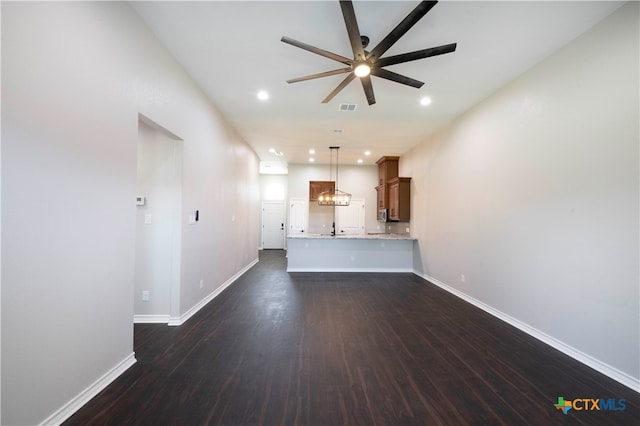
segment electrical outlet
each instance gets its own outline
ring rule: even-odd
[[[202,289],[204,285],[204,283],[202,279],[201,278],[199,285],[200,288]]]
[[[465,283],[466,279],[464,274],[461,274],[461,279],[460,277],[461,283]]]
[[[145,290],[146,291],[142,291],[142,301],[149,301],[150,299],[149,295],[149,291]]]

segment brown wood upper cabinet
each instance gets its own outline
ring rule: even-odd
[[[388,204],[387,191],[387,184],[381,184],[383,185],[379,185],[375,188],[377,192],[377,209],[386,209]]]
[[[388,181],[388,220],[406,222],[410,220],[410,186],[411,178],[405,177],[397,177]]]
[[[377,193],[377,209],[387,209],[389,205],[388,192],[388,181],[398,176],[398,165],[399,157],[395,156],[383,156],[376,162],[378,165],[378,184],[375,189]]]
[[[309,201],[317,201],[319,196],[322,192],[329,191],[335,191],[335,181],[309,181]]]
[[[399,157],[395,156],[384,156],[379,159],[376,163],[378,164],[378,172],[379,180],[378,185],[384,185],[391,179],[398,177],[398,169]]]
[[[378,184],[375,189],[377,193],[377,209],[388,209],[387,221],[395,221],[408,222],[410,219],[410,184],[411,178],[399,177],[399,157],[395,156],[384,156],[377,161],[378,167]]]

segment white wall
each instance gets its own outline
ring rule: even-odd
[[[379,223],[377,222],[376,195],[375,187],[378,179],[378,170],[377,165],[339,165],[339,189],[352,194],[352,198],[361,198],[365,200],[365,232],[378,232]],[[330,180],[329,166],[314,165],[290,164],[288,178],[289,197],[300,197],[309,199],[309,181],[315,180],[322,181]],[[333,218],[332,214],[327,213],[327,207],[318,207],[316,203],[311,203],[309,211],[310,216],[310,233],[321,233],[324,229],[330,232]],[[380,227],[379,232],[385,231]],[[315,220],[312,224],[311,219]],[[325,227],[321,228],[323,223]]]
[[[258,159],[125,3],[105,2],[2,2],[2,424],[34,424],[60,421],[64,405],[83,393],[93,383],[121,363],[132,363],[135,237],[136,155],[139,112],[183,139],[182,257],[178,314],[186,312],[257,258],[259,209]],[[189,213],[199,208],[202,219],[196,226],[185,223]]]
[[[603,362],[603,369],[627,383],[637,383],[640,376],[639,281],[639,165],[639,60],[638,3],[632,1],[594,28],[469,111],[446,130],[402,156],[399,174],[412,177],[412,234],[419,239],[420,255],[415,264],[420,272],[572,348],[594,365]]]

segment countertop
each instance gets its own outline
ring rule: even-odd
[[[286,238],[299,239],[348,239],[352,240],[356,239],[361,240],[378,240],[382,239],[393,240],[415,240],[416,238],[411,237],[407,235],[400,234],[386,233],[372,233],[364,235],[344,235],[338,234],[335,236],[328,234],[302,234],[290,235]]]

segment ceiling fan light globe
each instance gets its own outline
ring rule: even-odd
[[[354,74],[358,77],[365,77],[369,75],[371,70],[370,66],[367,64],[363,63],[358,65],[354,68]]]

